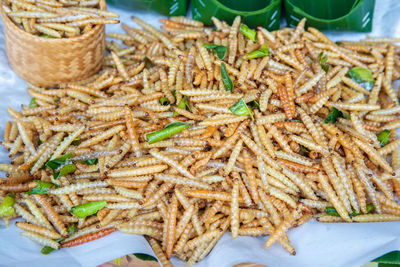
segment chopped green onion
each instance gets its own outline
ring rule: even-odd
[[[228,49],[227,47],[222,45],[208,44],[204,44],[204,47],[207,49],[211,50],[216,53],[217,57],[221,60],[223,60],[226,54]]]
[[[49,182],[37,180],[34,180],[37,184],[34,188],[26,192],[26,194],[46,194],[48,193],[50,189],[52,189],[60,187],[59,185]]]
[[[328,72],[330,67],[329,65],[325,63],[327,61],[328,57],[326,56],[324,56],[323,52],[320,52],[319,57],[318,55],[319,59],[319,63],[322,69],[326,72]]]
[[[388,142],[390,134],[390,131],[386,129],[382,131],[378,134],[377,133],[377,138],[380,143],[381,147],[385,146]]]
[[[257,34],[255,30],[250,29],[247,25],[243,24],[241,25],[240,26],[240,32],[248,38],[254,42],[258,41],[257,40]]]
[[[47,34],[41,34],[40,37],[49,38],[53,38],[53,37]]]
[[[231,79],[228,74],[226,67],[226,65],[222,62],[221,61],[220,69],[221,77],[226,91],[232,91],[233,89],[233,83]]]
[[[160,104],[164,106],[166,106],[170,104],[170,100],[169,102],[168,98],[164,97],[161,97],[159,100]]]
[[[72,164],[67,164],[62,166],[60,171],[58,173],[54,174],[54,178],[56,181],[59,177],[64,176],[70,173],[73,173],[77,168],[74,164],[70,163]]]
[[[39,138],[37,143],[39,147],[42,143],[43,145],[43,141],[40,139]]]
[[[374,79],[372,76],[372,72],[368,69],[360,67],[353,67],[349,72],[348,74],[351,79],[358,83],[363,87],[369,91],[373,88],[375,80]]]
[[[158,260],[154,257],[150,255],[142,253],[134,253],[133,255],[137,258],[144,261],[156,261]]]
[[[15,210],[14,210],[13,206],[15,202],[15,197],[13,194],[9,193],[8,193],[0,205],[0,217],[8,217],[13,215]]]
[[[334,107],[332,107],[327,117],[325,118],[324,123],[336,123],[337,119],[340,117],[347,119],[350,119],[349,115],[341,111]]]
[[[146,138],[149,144],[152,144],[160,141],[170,137],[175,134],[184,130],[191,126],[191,124],[183,122],[175,122],[171,123],[166,126],[161,130],[150,133],[146,135]]]
[[[253,50],[255,51],[250,52],[243,56],[244,59],[251,59],[263,57],[270,55],[270,53],[268,47],[264,44],[257,50]]]
[[[242,116],[250,115],[253,121],[254,119],[251,109],[246,105],[246,104],[243,99],[239,99],[234,105],[229,108],[231,112],[237,115]]]
[[[93,201],[95,202],[90,202],[76,206],[72,207],[72,208],[70,211],[71,213],[80,218],[85,218],[96,213],[101,209],[105,207],[107,203],[106,201]]]
[[[29,104],[29,107],[32,108],[38,107],[38,105],[36,101],[36,98],[32,98]]]
[[[81,159],[80,163],[88,165],[94,165],[98,163],[98,159],[96,158],[90,158],[92,159],[82,160]]]

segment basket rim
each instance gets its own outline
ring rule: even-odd
[[[26,38],[29,38],[36,39],[35,41],[54,43],[68,43],[74,41],[78,41],[83,40],[95,34],[105,26],[104,24],[98,24],[90,30],[90,31],[83,34],[75,37],[65,38],[48,38],[42,37],[32,34],[29,33],[23,30],[16,25],[15,24],[5,12],[1,3],[0,6],[1,16],[3,20],[3,29],[5,26],[5,24],[12,25],[13,31],[17,31],[20,35],[26,36]],[[100,0],[99,2],[101,11],[102,10],[106,10],[106,4],[105,0]],[[4,1],[0,0],[0,3]]]

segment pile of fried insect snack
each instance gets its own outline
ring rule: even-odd
[[[80,1],[70,0],[3,0],[1,8],[11,20],[20,28],[28,33],[42,37],[49,38],[69,38],[78,36],[86,33],[93,29],[96,25],[109,24],[114,24],[119,23],[118,19],[119,15],[110,11],[102,10],[100,6],[105,5],[104,0],[84,0]]]
[[[141,29],[122,24],[125,33],[108,33],[107,51],[103,71],[86,80],[63,84],[54,89],[29,86],[32,102],[19,111],[8,109],[12,119],[5,127],[3,146],[10,151],[11,164],[1,164],[0,169],[8,173],[0,185],[1,199],[0,214],[5,222],[20,216],[25,221],[16,223],[23,235],[44,246],[42,253],[86,243],[117,231],[145,236],[163,266],[171,266],[170,257],[175,256],[191,265],[205,257],[225,232],[230,231],[232,236],[267,236],[266,249],[276,242],[293,255],[295,251],[288,238],[287,231],[314,218],[321,222],[375,222],[400,220],[400,174],[399,140],[395,131],[400,125],[400,108],[393,82],[400,78],[400,47],[394,44],[400,40],[385,38],[371,38],[357,42],[343,41],[335,44],[315,28],[304,29],[305,19],[301,20],[296,29],[286,28],[271,32],[261,27],[250,29],[237,17],[231,26],[213,17],[215,29],[204,27],[202,23],[183,17],[161,19],[163,32],[137,18],[132,19]]]

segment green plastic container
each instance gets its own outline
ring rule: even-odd
[[[113,5],[125,8],[128,8],[138,10],[152,10],[166,16],[185,16],[187,11],[187,0],[107,0],[107,3]]]
[[[192,15],[193,19],[201,21],[207,25],[211,25],[212,23],[211,18],[214,16],[229,23],[233,22],[234,18],[238,15],[242,16],[242,21],[251,28],[254,28],[258,26],[262,26],[269,30],[275,30],[279,29],[280,25],[281,4],[281,0],[202,0],[192,0]]]
[[[285,11],[287,24],[294,28],[303,17],[307,18],[306,25],[322,30],[334,30],[345,31],[349,30],[353,31],[368,32],[372,31],[372,24],[375,0],[285,0]]]

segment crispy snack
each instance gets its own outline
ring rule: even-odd
[[[335,44],[316,29],[304,30],[304,19],[296,29],[285,29],[271,32],[258,28],[259,43],[251,41],[241,31],[240,18],[236,18],[232,27],[214,18],[217,30],[213,31],[200,23],[181,17],[160,20],[167,34],[135,17],[134,21],[143,29],[137,29],[122,25],[127,34],[111,33],[107,35],[124,43],[108,42],[106,47],[110,52],[100,73],[84,81],[59,85],[57,89],[32,87],[27,91],[34,99],[29,106],[23,106],[21,111],[9,110],[12,119],[5,127],[3,146],[10,151],[11,164],[0,164],[7,177],[0,182],[1,200],[9,193],[15,195],[15,205],[0,212],[14,212],[23,219],[17,226],[26,231],[24,235],[41,244],[55,248],[79,245],[118,231],[145,235],[163,264],[170,267],[169,257],[176,256],[193,264],[207,255],[225,231],[230,230],[234,239],[239,235],[259,236],[268,234],[266,248],[277,242],[292,255],[296,253],[288,238],[287,231],[306,222],[313,217],[322,222],[362,222],[399,220],[400,205],[396,200],[400,190],[398,147],[400,143],[394,132],[400,125],[400,110],[391,83],[399,77],[399,49],[385,41]],[[66,23],[63,32],[72,32],[73,26],[115,17],[112,13],[95,11],[90,7],[58,7],[61,12],[54,17],[53,10],[40,2],[26,3],[13,13],[15,21],[35,20],[31,29],[56,31],[62,28],[53,24]],[[260,49],[264,51],[261,57],[250,58],[248,53]],[[72,15],[65,15],[62,10],[72,10]],[[53,241],[61,235],[64,241]]]
[[[110,11],[100,10],[100,0],[82,1],[30,1],[8,0],[2,2],[4,11],[18,27],[27,32],[45,38],[69,38],[78,36],[83,34],[98,24],[113,24],[120,23],[118,19],[119,15]]]

